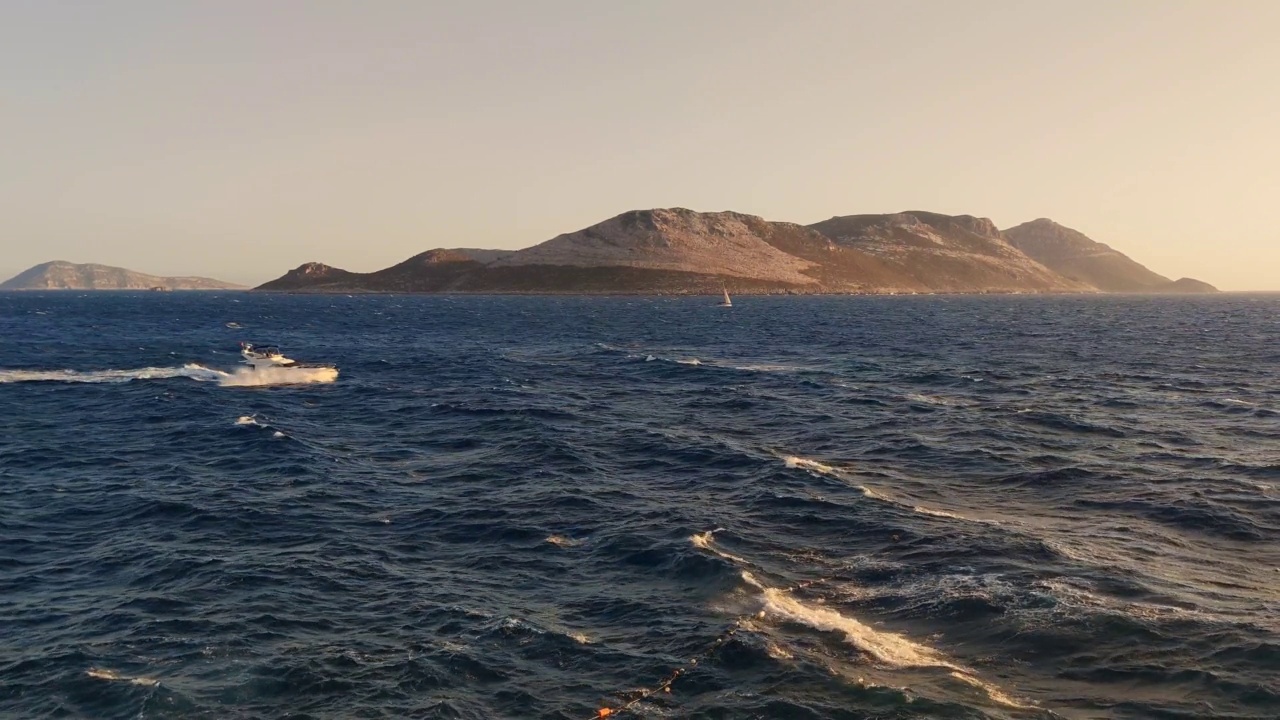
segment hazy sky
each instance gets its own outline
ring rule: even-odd
[[[832,0],[728,0],[250,1],[2,0],[0,4],[0,272],[6,276],[48,259],[106,263],[159,274],[200,274],[248,282],[262,282],[310,259],[362,272],[382,268],[433,246],[524,247],[634,208],[681,206],[701,210],[735,210],[804,224],[843,214],[921,209],[992,217],[1002,228],[1044,215],[1111,244],[1166,276],[1192,275],[1228,289],[1280,289],[1280,0]]]

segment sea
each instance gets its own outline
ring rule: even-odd
[[[737,297],[728,309],[711,297],[293,295],[244,292],[0,293],[0,718],[506,718],[893,719],[940,718],[1280,718],[1280,295],[1124,296]],[[337,365],[338,376],[302,369],[256,374],[238,367],[242,342],[277,344],[289,358]]]

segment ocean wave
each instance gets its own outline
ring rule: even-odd
[[[1233,540],[1259,542],[1273,539],[1280,528],[1269,528],[1252,520],[1242,512],[1203,498],[1181,497],[1176,499],[1162,500],[1133,498],[1123,499],[1100,499],[1082,498],[1075,501],[1077,507],[1093,510],[1117,511],[1138,516],[1170,526],[1197,533],[1217,536]]]
[[[147,686],[158,686],[160,681],[153,678],[142,676],[127,676],[108,669],[96,668],[92,668],[86,671],[87,676],[93,678],[103,680],[119,682],[125,682],[136,685]]]
[[[905,400],[915,403],[943,407],[966,407],[972,404],[968,401],[959,399],[921,393],[911,393],[904,396]]]
[[[1114,426],[1089,421],[1069,415],[1038,410],[1030,410],[1016,414],[1020,420],[1054,430],[1091,435],[1097,435],[1119,439],[1128,437],[1128,431]]]
[[[953,678],[982,691],[994,702],[1011,708],[1030,709],[1036,706],[1014,698],[995,685],[985,681],[974,671],[938,650],[913,640],[904,635],[876,629],[830,607],[810,604],[798,599],[792,591],[771,587],[745,568],[739,575],[747,585],[759,591],[762,609],[761,617],[774,617],[824,631],[841,633],[849,644],[868,655],[878,664],[892,668],[933,668],[947,670]],[[691,536],[690,540],[695,547],[705,549],[740,565],[748,564],[741,558],[723,552],[714,547],[713,536],[719,529]]]
[[[954,512],[930,508],[918,505],[913,505],[912,510],[918,513],[935,517],[950,519],[961,520],[968,522],[991,522],[983,520],[976,520]]]
[[[766,615],[810,627],[817,630],[841,634],[850,645],[869,656],[878,664],[893,668],[934,668],[949,671],[950,676],[985,693],[994,703],[1016,709],[1033,709],[1035,705],[1013,697],[997,686],[984,680],[974,671],[939,650],[913,640],[904,635],[874,628],[833,608],[803,602],[784,590],[762,586],[752,578],[754,586],[762,588],[761,594],[763,610]]]
[[[1280,422],[1275,348],[1266,335],[1280,306],[1220,298],[759,298],[729,322],[696,299],[437,296],[150,295],[0,294],[0,401],[9,408],[0,441],[0,561],[5,630],[23,643],[0,643],[0,717],[281,716],[591,717],[634,700],[640,687],[659,691],[615,717],[995,718],[1280,717],[1280,558]],[[227,344],[227,318],[340,365],[341,380],[292,390],[219,387],[238,359],[231,351],[183,354]],[[12,369],[54,373],[53,382],[17,382]],[[1186,388],[1199,380],[1204,393],[1161,392],[1158,382]]]
[[[744,566],[750,565],[745,559],[722,550],[717,547],[714,542],[714,534],[724,531],[722,527],[717,529],[696,534],[689,537],[689,541],[694,547],[708,551],[732,563]]]
[[[814,460],[796,456],[784,456],[782,459],[786,467],[794,469],[802,469],[834,477],[843,478],[845,473],[827,464]]]
[[[864,484],[857,484],[850,482],[851,486],[859,490],[865,497],[924,515],[932,517],[988,524],[1000,524],[995,521],[971,518],[959,512],[932,508],[899,499],[881,489]],[[795,456],[782,456],[786,468],[799,469],[843,480],[849,481],[853,473],[812,459]]]
[[[1067,467],[1047,470],[1037,470],[1017,473],[998,478],[997,482],[1001,484],[1018,487],[1057,489],[1067,489],[1089,485],[1102,478],[1098,473],[1081,467]]]

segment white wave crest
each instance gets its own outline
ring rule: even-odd
[[[90,677],[97,679],[112,681],[127,682],[137,685],[148,686],[155,686],[159,684],[158,680],[146,677],[133,677],[125,676],[108,669],[92,668],[85,673]]]
[[[896,501],[887,495],[868,486],[859,484],[858,489],[862,492],[865,497],[896,505],[901,505]]]
[[[972,518],[953,512],[916,505],[895,498],[878,489],[862,484],[854,486],[868,498],[911,510],[922,515],[985,524],[1000,524],[995,521]],[[840,479],[848,479],[848,472],[817,461],[796,456],[786,456],[782,458],[787,468],[800,469]]]
[[[714,545],[714,534],[723,530],[723,528],[716,528],[718,529],[708,531],[690,536],[689,540],[694,547],[705,550],[731,562],[742,565],[750,564],[744,559],[735,555],[725,552]]]
[[[836,477],[841,477],[840,471],[833,467],[815,460],[794,456],[786,456],[782,458],[786,467],[794,469],[802,469],[818,473]]]
[[[775,588],[766,588],[763,592],[764,609],[766,613],[820,630],[843,633],[847,641],[885,665],[900,667],[938,667],[954,670],[962,670],[961,666],[949,661],[940,652],[926,646],[918,644],[903,636],[875,629],[829,608],[813,607],[805,604],[783,591]]]
[[[942,510],[933,509],[917,505],[911,508],[918,513],[935,517],[963,520],[974,522],[979,522],[958,514]]]
[[[758,363],[756,364],[749,364],[732,366],[733,369],[750,372],[771,372],[782,373],[802,370],[804,369],[796,366],[778,364]]]
[[[962,404],[960,401],[939,396],[919,393],[913,393],[905,396],[908,401],[924,404],[948,407],[956,406]]]
[[[998,688],[978,677],[975,673],[938,650],[916,642],[900,634],[879,630],[829,608],[812,606],[799,601],[787,592],[774,588],[764,588],[762,594],[765,613],[792,622],[805,625],[819,630],[841,633],[847,642],[883,665],[898,668],[938,668],[950,671],[950,676],[982,691],[993,701],[1009,707],[1027,709],[1034,707],[1014,699]]]

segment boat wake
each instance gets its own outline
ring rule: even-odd
[[[70,370],[28,370],[16,369],[0,370],[0,384],[36,382],[106,384],[121,384],[135,381],[183,378],[201,382],[214,382],[224,387],[241,387],[291,385],[335,382],[338,376],[338,369],[328,367],[306,368],[273,368],[259,369],[241,368],[231,373],[194,364],[187,364],[180,367],[165,368],[157,367],[84,371]]]
[[[220,385],[226,387],[245,387],[332,383],[338,379],[338,369],[330,367],[299,367],[291,368],[279,367],[277,368],[241,368],[232,373],[223,373],[223,377],[218,381]]]
[[[198,381],[220,381],[227,373],[211,369],[195,364],[188,364],[181,367],[173,368],[150,367],[137,369],[114,369],[87,371],[65,370],[0,370],[0,383],[42,382],[119,384],[139,380],[186,378]]]

